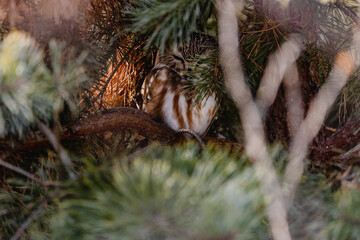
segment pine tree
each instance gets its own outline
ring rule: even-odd
[[[178,0],[169,1],[155,0],[82,0],[74,1],[24,0],[14,1],[9,0],[0,2],[0,163],[1,167],[0,212],[0,239],[359,239],[359,184],[360,98],[358,73],[359,23],[357,1],[340,1],[294,0],[290,1]],[[146,76],[154,66],[157,54],[188,44],[194,34],[202,34],[216,39],[217,45],[208,55],[196,55],[189,59],[191,70],[184,73],[184,78],[198,80],[189,84],[185,90],[198,104],[211,93],[217,94],[219,111],[206,138],[193,141],[157,122],[139,109],[142,103],[141,86]]]

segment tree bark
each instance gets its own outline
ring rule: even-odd
[[[63,127],[64,130],[60,137],[63,140],[75,140],[81,137],[104,133],[108,131],[126,131],[135,132],[144,137],[150,141],[155,141],[163,143],[175,143],[181,139],[180,135],[168,127],[164,124],[155,121],[147,114],[134,108],[127,108],[113,108],[105,110],[98,114],[91,115],[87,117],[83,118],[72,124]],[[0,151],[34,151],[51,146],[50,145],[48,139],[46,137],[39,133],[37,138],[23,140],[21,141],[12,141],[5,139],[0,139]]]

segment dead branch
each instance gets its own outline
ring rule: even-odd
[[[349,122],[339,129],[323,142],[318,145],[320,146],[313,147],[311,154],[310,153],[311,162],[314,166],[322,168],[326,170],[332,166],[340,167],[341,170],[345,170],[351,163],[351,153],[355,151],[360,142],[360,119]]]
[[[355,157],[360,158],[360,142],[359,144],[355,146],[355,147],[344,153],[339,156],[339,160],[342,161],[348,160],[349,159],[353,157]]]

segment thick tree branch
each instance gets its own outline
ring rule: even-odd
[[[98,114],[91,115],[72,124],[64,127],[64,132],[60,135],[61,140],[71,140],[87,136],[104,133],[107,131],[118,130],[122,131],[125,130],[138,133],[151,141],[157,141],[163,143],[174,143],[180,139],[180,135],[165,125],[155,121],[147,114],[139,110],[132,108],[114,108],[105,110]],[[43,135],[39,134],[39,137],[35,139],[29,139],[24,141],[12,142],[4,139],[0,140],[0,150],[17,151],[36,151],[50,146],[49,140]]]
[[[111,130],[127,130],[135,132],[143,136],[152,141],[157,141],[167,143],[173,142],[177,140],[179,136],[172,129],[161,123],[154,121],[148,114],[134,108],[113,108],[111,109],[105,110],[100,114],[93,115],[83,119],[68,127],[73,136],[85,136],[85,135],[101,133]]]

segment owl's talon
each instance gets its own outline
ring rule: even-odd
[[[180,129],[175,132],[182,133],[187,133],[193,136],[199,143],[203,150],[204,149],[205,149],[206,146],[200,135],[190,129]]]

